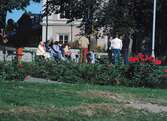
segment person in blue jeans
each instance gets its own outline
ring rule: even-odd
[[[119,64],[120,60],[120,51],[122,50],[118,49],[112,49],[113,54],[114,56],[114,58],[113,62],[114,60],[113,64]]]
[[[120,58],[120,53],[122,49],[123,44],[122,46],[122,40],[118,38],[118,35],[113,39],[111,41],[110,49],[112,49],[113,57],[114,58],[113,61],[114,61],[113,64],[119,64]]]

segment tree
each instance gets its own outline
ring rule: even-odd
[[[151,35],[152,25],[152,4],[153,6],[152,1],[148,0],[109,0],[109,3],[104,6],[101,12],[101,17],[99,17],[98,24],[96,25],[101,25],[106,27],[107,29],[110,28],[110,33],[117,33],[124,34],[128,33],[130,35],[134,34],[134,45],[136,45],[135,48],[137,51],[140,47],[139,46],[141,42],[145,37],[149,37]]]
[[[23,9],[28,5],[29,5],[31,0],[4,0],[0,0],[0,18],[3,28],[5,25],[5,23],[7,11],[11,12],[13,9]],[[32,0],[32,1],[36,2],[40,2],[42,0]]]
[[[156,37],[156,51],[158,55],[166,56],[166,62],[167,60],[167,47],[166,49],[167,41],[167,26],[166,28],[167,24],[166,22],[167,20],[167,1],[165,0],[158,0],[157,20],[156,27],[157,27],[156,30],[157,28]]]
[[[90,34],[92,31],[92,27],[93,23],[95,20],[95,16],[96,12],[100,7],[103,0],[48,0],[48,2],[46,4],[45,15],[54,13],[56,14],[60,13],[65,18],[69,19],[68,23],[69,22],[73,21],[77,19],[82,19],[82,23],[81,26],[85,28],[85,30],[84,28],[86,34]]]
[[[92,25],[96,28],[100,27],[104,27],[110,31],[111,32],[120,32],[121,34],[127,32],[133,33],[134,43],[134,48],[139,50],[139,46],[141,42],[144,38],[148,38],[148,43],[150,46],[149,48],[151,49],[152,28],[153,6],[153,0],[48,0],[47,7],[48,5],[48,10],[46,10],[45,14],[57,13],[61,13],[64,17],[70,19],[68,20],[72,21],[76,19],[82,19],[82,24],[85,28],[86,33],[91,33],[92,29]],[[167,29],[166,25],[167,17],[166,11],[167,13],[167,1],[165,0],[158,0],[157,3],[157,9],[156,38],[156,48],[158,51],[158,53],[167,53],[167,50],[165,45],[167,44]]]

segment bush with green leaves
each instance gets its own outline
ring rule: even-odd
[[[119,78],[122,78],[121,70],[120,68],[116,68],[119,66],[108,67],[107,65],[101,64],[78,64],[71,62],[64,62],[48,61],[43,60],[39,61],[35,61],[37,62],[31,64],[31,69],[27,69],[32,71],[29,71],[29,75],[33,76],[34,77],[50,79],[51,80],[64,82],[71,83],[83,83],[100,84],[112,84],[116,82],[114,81],[119,81],[120,83],[121,79]]]
[[[146,64],[140,63],[132,63],[134,64],[130,64],[126,72],[125,71],[126,77],[128,80],[127,84],[130,86],[139,87],[152,87],[150,88],[158,87],[162,87],[163,84],[161,83],[165,80],[162,80],[161,75],[162,77],[161,71],[159,66],[152,63],[144,63]],[[167,88],[167,85],[166,86]]]
[[[163,76],[162,72],[159,66],[149,63],[141,64],[143,63],[134,63],[127,65],[115,65],[109,66],[106,64],[78,64],[71,62],[49,61],[51,60],[40,60],[30,63],[23,63],[23,68],[18,68],[17,64],[8,62],[6,63],[0,63],[0,79],[3,80],[24,80],[27,74],[28,75],[39,78],[47,79],[55,81],[63,82],[68,83],[87,83],[91,84],[110,85],[121,85],[135,87],[140,87],[163,88],[167,88],[167,76]]]
[[[15,62],[0,62],[0,80],[20,80],[18,81],[24,80],[24,79],[26,75],[26,70],[24,68],[20,67],[19,68]]]
[[[98,84],[105,85],[109,84],[114,85],[114,84],[119,85],[131,86],[136,87],[164,87],[164,83],[166,83],[165,79],[167,79],[164,77],[162,78],[161,70],[160,70],[159,66],[149,63],[141,64],[143,63],[135,63],[128,65],[114,65],[110,67],[108,65],[104,64],[78,64],[71,62],[64,62],[44,61],[41,61],[34,63],[32,67],[34,71],[30,71],[33,72],[31,75],[37,77],[49,79],[56,81],[59,81],[69,83],[85,83]]]

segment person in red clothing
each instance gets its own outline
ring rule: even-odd
[[[80,63],[86,63],[88,51],[89,41],[87,37],[82,35],[79,37],[79,45],[81,49]]]

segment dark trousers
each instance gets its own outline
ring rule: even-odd
[[[109,63],[112,63],[112,50],[108,50],[108,55]]]
[[[128,49],[126,49],[124,50],[123,51],[124,65],[125,63],[127,66],[128,62]]]

